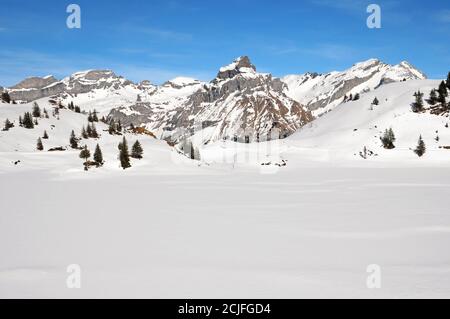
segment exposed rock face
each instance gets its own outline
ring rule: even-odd
[[[286,96],[283,92],[285,86],[280,79],[275,79],[269,74],[263,74],[257,73],[255,68],[247,57],[240,57],[228,66],[221,68],[216,78],[208,84],[197,84],[196,90],[187,95],[181,97],[179,103],[168,102],[173,106],[167,109],[158,104],[151,101],[138,103],[127,108],[118,109],[111,112],[110,116],[123,122],[138,125],[146,124],[149,129],[159,132],[160,137],[176,141],[186,135],[193,135],[199,130],[207,131],[205,142],[228,138],[240,141],[257,141],[260,136],[270,135],[274,128],[278,128],[280,138],[288,136],[313,119],[310,113],[303,108],[300,104]],[[183,88],[166,83],[165,85],[179,90]]]
[[[407,80],[426,79],[426,75],[415,68],[406,61],[394,66],[384,63],[376,59],[372,59],[367,61],[355,64],[353,67],[343,72],[335,72],[319,75],[316,73],[307,73],[303,75],[293,75],[287,76],[282,79],[287,85],[285,91],[287,95],[303,104],[317,116],[326,112],[343,102],[345,95],[349,96],[350,94],[363,93],[372,90],[389,83]]]
[[[60,81],[51,76],[42,78],[36,77],[29,78],[10,88],[8,90],[12,99],[18,101],[29,102],[40,98],[47,97],[64,93],[73,95],[91,92],[92,90],[99,89],[112,89],[116,90],[127,85],[132,85],[132,82],[116,75],[112,71],[106,70],[92,70],[94,71],[78,72]]]

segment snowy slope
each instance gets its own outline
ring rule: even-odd
[[[375,59],[370,60],[356,64],[349,69],[342,72],[333,72],[324,74],[308,73],[301,75],[288,75],[282,79],[287,85],[285,91],[287,95],[305,105],[317,116],[329,111],[339,104],[343,102],[344,96],[360,94],[373,90],[385,84],[407,80],[426,79],[425,75],[410,64],[404,61],[397,65],[390,65]]]

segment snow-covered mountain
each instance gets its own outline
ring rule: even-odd
[[[183,80],[175,85],[170,81],[150,94],[141,98],[136,104],[121,108],[114,109],[110,115],[113,119],[120,120],[125,124],[146,125],[149,130],[156,131],[158,136],[175,141],[186,135],[193,135],[195,130],[204,130],[204,142],[222,139],[235,139],[239,141],[257,141],[260,137],[269,135],[275,127],[282,138],[288,136],[313,119],[310,113],[299,103],[284,94],[284,83],[268,74],[258,73],[247,56],[236,59],[231,64],[220,69],[216,78],[209,83],[200,83],[196,81]]]
[[[426,79],[426,75],[417,69],[409,63],[405,61],[397,65],[390,65],[375,59],[370,60],[356,64],[349,69],[342,72],[332,72],[324,74],[310,73],[299,75],[288,75],[282,79],[287,85],[284,92],[290,97],[305,105],[315,116],[319,116],[331,110],[344,101],[345,96],[360,94],[376,89],[382,85],[388,83],[420,79],[421,80]]]

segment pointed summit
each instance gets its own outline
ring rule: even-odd
[[[249,57],[247,56],[241,56],[233,61],[233,63],[232,63],[227,66],[221,68],[217,76],[218,79],[223,80],[232,78],[237,75],[243,73],[256,73],[256,68],[250,61]]]

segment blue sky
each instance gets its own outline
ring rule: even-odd
[[[356,62],[375,57],[393,65],[406,59],[432,78],[443,78],[450,69],[450,1],[446,0],[393,0],[389,1],[337,0],[272,1],[260,0],[208,0],[163,0],[74,0],[70,1],[56,0],[0,0],[0,85],[9,86],[28,76],[41,76],[52,74],[60,78],[79,70],[92,69],[112,69],[117,73],[135,81],[146,79],[159,83],[179,75],[196,77],[202,80],[212,80],[220,66],[228,64],[237,56],[248,55],[259,71],[272,73],[277,76],[310,71],[321,72],[346,69]],[[80,4],[82,28],[78,30],[66,28],[66,7],[71,3]],[[371,3],[378,3],[382,9],[382,29],[367,29],[367,5]]]

